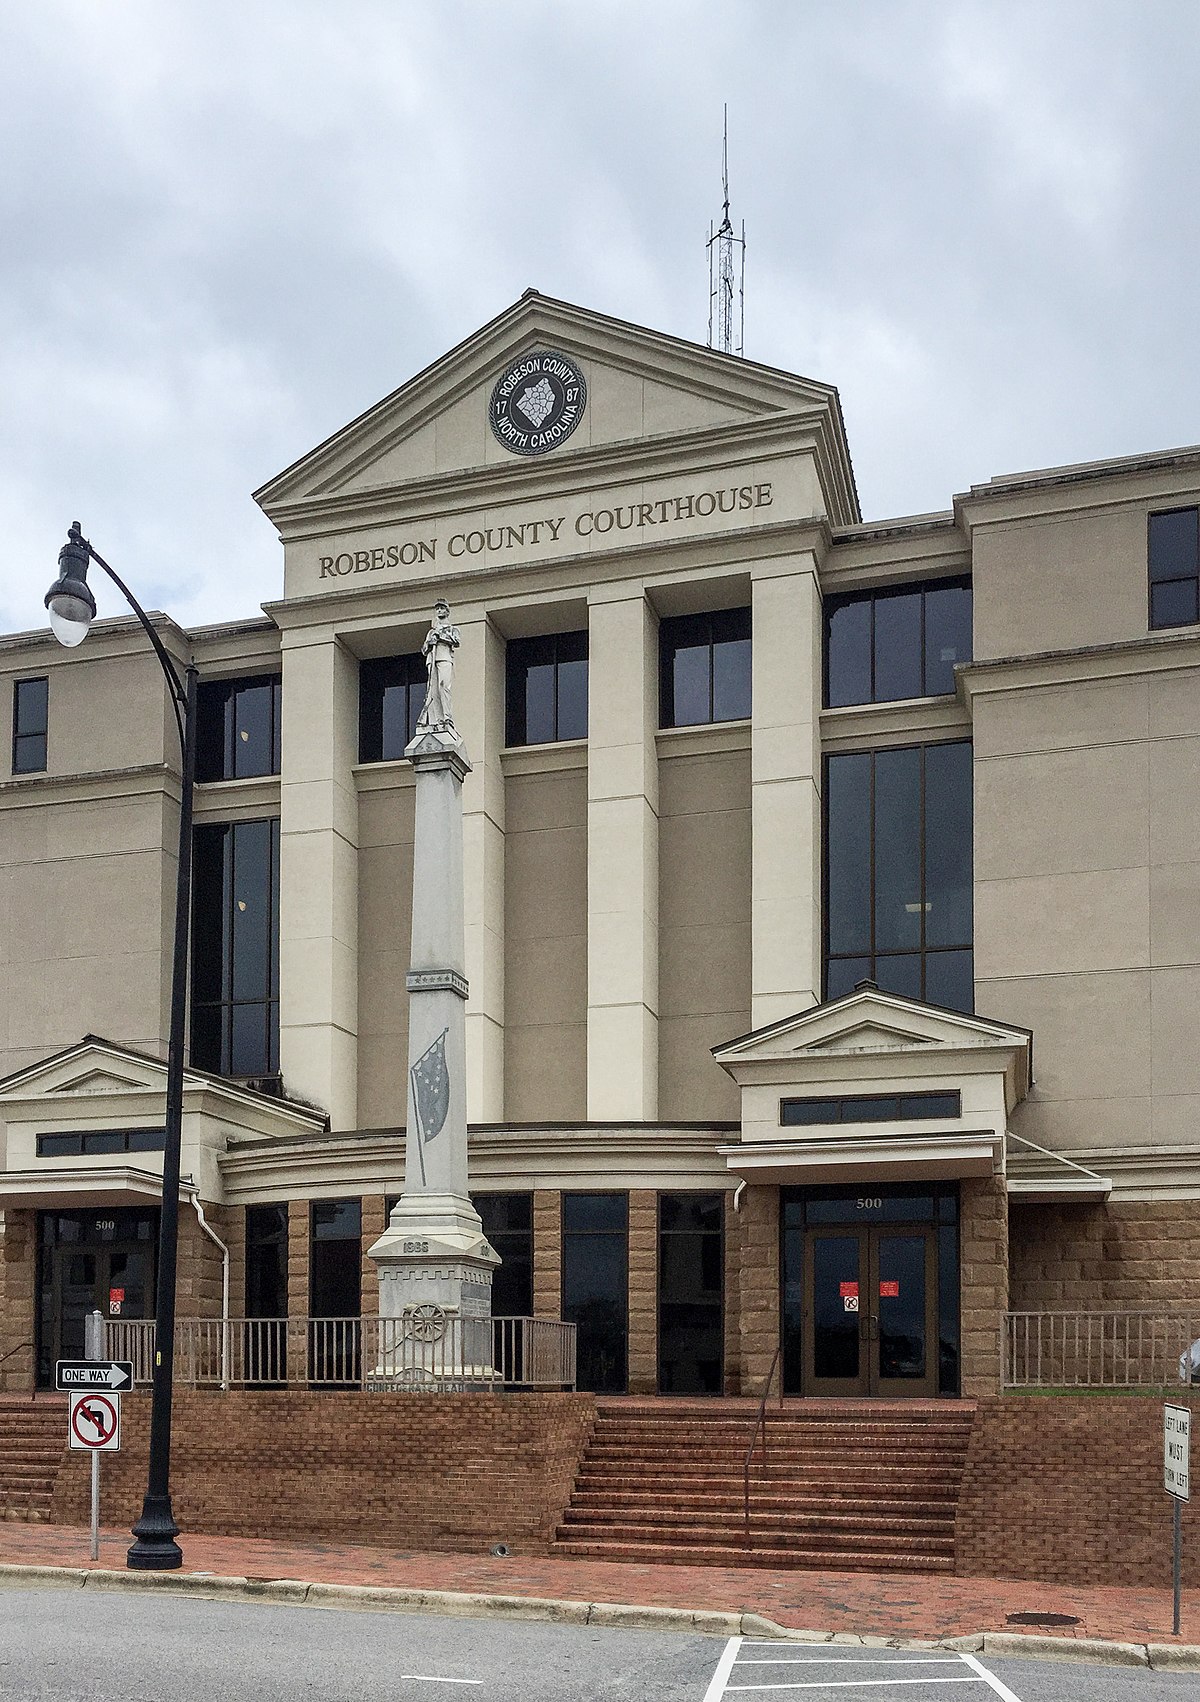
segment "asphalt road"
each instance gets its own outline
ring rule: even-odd
[[[978,1671],[944,1651],[920,1652],[757,1643],[686,1634],[233,1603],[71,1589],[0,1589],[0,1702],[427,1702],[474,1697],[487,1702],[783,1702],[1005,1702],[1195,1702],[1197,1677],[1061,1663],[995,1662]]]

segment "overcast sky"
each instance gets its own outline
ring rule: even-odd
[[[281,548],[249,492],[507,306],[526,286],[700,342],[707,334],[706,228],[719,209],[721,104],[729,101],[733,214],[747,222],[746,354],[839,386],[866,519],[947,507],[952,494],[998,473],[1192,443],[1200,439],[1197,183],[1200,0],[216,0],[0,0],[0,631],[34,627],[67,523],[74,518],[145,600],[187,623],[251,615],[281,588]],[[117,613],[116,595],[98,586],[102,612]]]

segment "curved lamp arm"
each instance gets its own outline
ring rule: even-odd
[[[87,563],[92,560],[108,575],[121,592],[142,626],[156,654],[168,685],[182,751],[186,750],[185,722],[188,696],[186,686],[147,614],[123,580],[84,537],[78,520],[69,527],[68,541],[59,555],[60,577],[47,595],[46,604],[53,609],[53,600],[64,592],[77,603],[86,603],[94,617],[95,605],[86,584]],[[91,616],[85,616],[89,626]]]

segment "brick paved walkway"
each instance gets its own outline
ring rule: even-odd
[[[1017,1612],[1064,1613],[1081,1622],[1062,1634],[1142,1642],[1171,1642],[1171,1594],[1166,1590],[1074,1587],[1038,1582],[928,1576],[657,1565],[533,1557],[492,1558],[443,1553],[412,1553],[325,1543],[303,1544],[184,1534],[185,1570],[231,1576],[550,1597],[585,1601],[763,1613],[789,1628],[926,1638],[1002,1630],[1042,1632],[1043,1628],[1006,1625],[1006,1615]],[[0,1526],[0,1563],[89,1567],[89,1537],[83,1528],[6,1523]],[[130,1538],[127,1531],[102,1532],[100,1566],[122,1567]],[[1185,1592],[1182,1641],[1200,1644],[1200,1599]]]

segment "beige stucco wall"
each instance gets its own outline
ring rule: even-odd
[[[1195,803],[1200,772],[1200,656],[1191,645],[1172,646],[1170,670],[1151,643],[1134,671],[1103,679],[1082,664],[1048,684],[1014,674],[1002,682],[989,676],[974,696],[977,1004],[980,1012],[1033,1028],[1035,1035],[1035,1087],[1012,1124],[1019,1133],[1046,1145],[1103,1151],[1194,1144],[1200,1105],[1200,1064],[1192,1038],[1200,989],[1200,861],[1195,834]]]
[[[506,784],[505,885],[505,1114],[507,1121],[583,1120],[587,1114],[587,797],[586,752],[578,746],[570,766],[549,772],[509,775]]]
[[[406,1114],[408,996],[404,979],[409,966],[415,794],[409,765],[392,763],[363,768],[359,773],[358,930],[358,1073],[359,1127],[370,1128],[403,1126]]]
[[[751,956],[750,876],[751,782],[748,748],[689,755],[674,754],[692,734],[660,742],[659,785],[659,1112],[662,1120],[737,1119],[740,1091],[710,1057],[710,1048],[749,1028]]]

